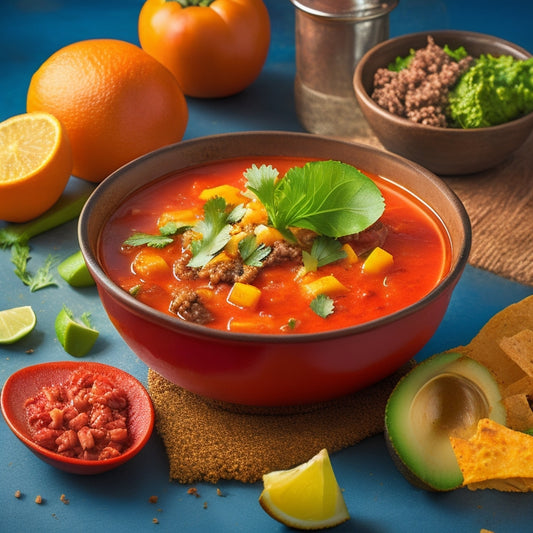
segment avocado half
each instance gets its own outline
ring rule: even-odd
[[[489,370],[478,362],[459,353],[448,352],[433,356],[421,363],[399,381],[388,400],[385,412],[385,435],[389,451],[400,471],[415,486],[434,491],[448,491],[462,486],[463,478],[449,440],[451,435],[467,439],[475,433],[478,421],[482,418],[490,418],[505,426],[506,415],[498,385]]]

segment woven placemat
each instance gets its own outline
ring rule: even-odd
[[[148,374],[148,385],[156,413],[156,428],[164,443],[169,462],[171,479],[183,483],[205,481],[215,483],[221,479],[230,479],[250,483],[260,480],[264,473],[274,470],[286,469],[309,460],[324,447],[331,453],[353,445],[368,437],[382,432],[384,428],[384,412],[387,400],[396,383],[415,364],[410,362],[394,374],[375,385],[348,396],[318,404],[291,407],[251,408],[250,412],[241,412],[239,406],[206,400],[173,384],[151,369]]]

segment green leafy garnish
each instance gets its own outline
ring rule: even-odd
[[[342,245],[338,240],[326,237],[321,235],[314,240],[311,251],[311,255],[317,259],[317,266],[321,267],[325,265],[347,257],[347,253],[343,250]]]
[[[250,234],[239,241],[238,246],[239,252],[244,264],[246,265],[260,267],[262,266],[262,260],[269,255],[271,248],[262,243],[258,247],[255,235]]]
[[[387,68],[391,71],[398,72],[403,69],[408,67],[415,55],[415,50],[411,48],[409,53],[407,56],[403,57],[398,56],[393,62],[389,64]]]
[[[15,268],[15,274],[24,284],[28,286],[31,292],[33,292],[57,284],[52,275],[51,271],[55,261],[51,254],[47,257],[43,265],[39,268],[35,274],[28,271],[27,264],[30,259],[30,249],[28,245],[18,243],[11,246],[11,261]]]
[[[319,316],[322,318],[326,318],[334,312],[334,304],[331,298],[324,294],[320,294],[313,299],[310,304],[311,309]]]
[[[144,245],[155,248],[163,248],[173,242],[173,238],[163,235],[156,235],[144,233],[136,233],[124,241],[124,245],[133,246],[142,246]]]
[[[457,62],[467,57],[468,53],[464,47],[465,46],[461,46],[453,50],[446,44],[445,44],[443,48],[444,51],[453,59]]]
[[[173,242],[172,236],[184,232],[191,227],[190,225],[180,224],[171,221],[159,228],[159,234],[136,233],[124,241],[124,245],[133,246],[142,246],[144,245],[155,248],[163,248]]]
[[[223,197],[213,197],[204,204],[204,219],[199,221],[195,226],[195,230],[202,235],[202,238],[191,242],[192,257],[188,264],[189,267],[204,267],[217,253],[221,251],[230,239],[231,223],[237,222],[244,214],[245,210],[242,205],[237,206],[229,213],[227,213],[227,204]]]
[[[259,168],[254,165],[244,173],[248,181],[246,187],[254,193],[266,208],[270,224],[277,229],[289,240],[295,240],[289,228],[296,227],[312,230],[319,234],[335,238],[361,232],[377,220],[384,211],[384,200],[379,189],[372,180],[351,165],[336,161],[319,161],[307,163],[304,167],[292,167],[281,180],[277,180],[277,170],[263,165]]]

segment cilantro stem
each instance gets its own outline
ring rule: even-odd
[[[92,192],[92,189],[73,193],[64,193],[62,197],[47,211],[42,215],[28,222],[20,224],[10,224],[0,229],[0,248],[8,248],[16,244],[25,244],[33,237],[65,223],[79,216],[84,205]]]

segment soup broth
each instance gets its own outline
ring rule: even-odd
[[[270,165],[278,170],[281,177],[291,167],[305,165],[309,160],[269,157],[228,160],[188,169],[163,178],[136,192],[126,199],[105,225],[100,237],[99,253],[103,267],[111,280],[144,304],[182,320],[175,306],[176,294],[186,290],[197,295],[209,317],[204,326],[228,331],[267,334],[295,334],[333,330],[364,323],[396,312],[414,303],[430,292],[449,271],[451,254],[449,238],[443,225],[433,211],[417,198],[387,179],[363,172],[377,185],[385,200],[385,209],[379,221],[380,225],[387,228],[386,235],[376,248],[386,252],[385,265],[373,271],[366,267],[366,261],[373,249],[361,251],[312,270],[306,270],[300,256],[260,269],[252,282],[242,284],[253,299],[236,300],[232,292],[236,290],[233,282],[215,282],[209,278],[184,275],[177,265],[184,262],[184,234],[171,238],[171,242],[160,248],[146,245],[132,246],[123,243],[134,234],[158,235],[166,220],[192,225],[201,218],[206,200],[203,191],[229,185],[245,192],[246,179],[242,174],[253,165]],[[318,314],[311,304],[318,294],[310,290],[312,283],[323,278],[337,281],[342,289],[326,293],[329,313]],[[231,255],[229,250],[223,251],[225,257]]]

